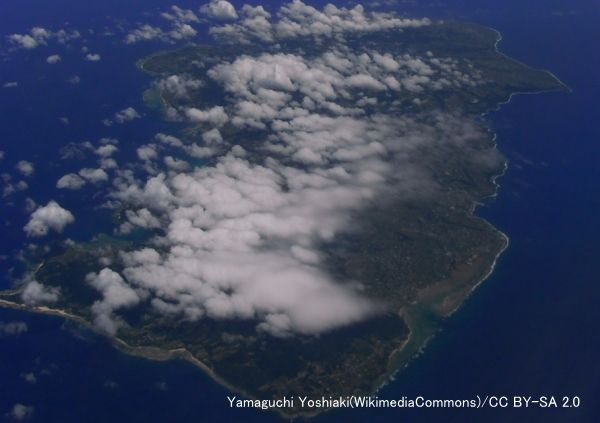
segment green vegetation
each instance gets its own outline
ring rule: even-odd
[[[203,320],[189,322],[154,313],[143,303],[124,315],[128,325],[119,332],[119,337],[132,347],[157,347],[163,350],[185,349],[233,387],[252,397],[267,398],[298,394],[311,396],[361,394],[370,393],[392,373],[405,364],[439,328],[439,322],[461,304],[471,291],[489,272],[496,258],[506,246],[505,237],[487,222],[473,215],[474,205],[495,192],[493,178],[501,173],[504,166],[502,158],[494,155],[495,145],[490,137],[467,139],[464,146],[424,147],[418,157],[433,174],[438,188],[435,195],[409,199],[391,196],[384,201],[375,202],[355,217],[356,226],[351,233],[340,236],[323,246],[328,271],[340,280],[360,280],[365,286],[366,294],[389,305],[392,312],[365,322],[314,337],[277,338],[255,331],[256,322]],[[417,105],[412,93],[393,94],[398,112],[433,119],[436,110],[471,117],[479,125],[484,125],[476,117],[503,102],[513,93],[564,89],[560,82],[548,73],[532,69],[497,52],[495,48],[497,33],[481,26],[449,22],[397,33],[383,32],[348,39],[348,46],[397,54],[428,55],[453,58],[466,69],[477,69],[481,74],[482,84],[466,88],[423,92]],[[60,287],[62,296],[57,307],[91,320],[90,308],[99,294],[84,282],[86,273],[99,270],[98,258],[117,256],[114,240],[104,239],[84,245],[71,247],[46,259],[35,278],[45,285]],[[206,81],[206,70],[213,64],[236,57],[241,53],[255,55],[265,51],[259,46],[194,46],[174,51],[160,52],[140,61],[140,68],[156,77],[184,73]],[[205,108],[219,103],[224,95],[220,88],[210,81],[186,98],[175,98],[153,86],[144,96],[154,109],[176,104]],[[296,39],[281,45],[284,51],[314,56],[322,53],[325,46]],[[226,139],[241,136],[232,127],[222,130]],[[497,157],[483,166],[478,157]],[[185,131],[193,136],[199,128],[189,127]],[[304,410],[285,410],[290,414],[299,414]],[[6,297],[18,302],[18,295],[12,294]],[[249,148],[251,154],[261,154]]]

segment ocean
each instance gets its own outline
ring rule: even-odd
[[[600,3],[591,0],[515,1],[446,1],[434,2],[401,2],[388,6],[410,14],[473,21],[498,29],[503,35],[499,50],[532,66],[550,70],[572,89],[572,93],[521,95],[486,117],[497,136],[498,147],[510,160],[497,197],[487,201],[477,211],[510,237],[510,245],[491,276],[443,326],[443,330],[430,342],[425,351],[379,393],[380,398],[468,399],[490,395],[555,396],[561,405],[563,396],[580,397],[581,405],[575,408],[397,409],[337,410],[316,417],[315,422],[361,422],[365,421],[450,422],[594,422],[600,420],[600,378],[599,283],[596,267],[599,256],[600,174],[600,49]],[[85,62],[77,48],[60,48],[62,62],[49,67],[44,58],[54,52],[53,45],[0,58],[0,83],[19,81],[18,89],[0,89],[0,148],[7,155],[0,164],[1,172],[15,173],[11,165],[21,159],[36,163],[36,173],[27,191],[4,199],[0,214],[3,227],[0,248],[0,287],[7,287],[14,261],[9,259],[26,241],[21,227],[25,224],[24,201],[27,196],[41,203],[55,198],[78,217],[77,231],[67,229],[67,235],[80,241],[110,225],[110,215],[94,209],[98,202],[93,188],[79,193],[57,193],[54,184],[67,165],[58,161],[60,147],[68,143],[108,136],[118,138],[125,157],[167,125],[143,108],[141,93],[150,80],[136,69],[134,60],[166,46],[157,42],[124,47],[121,36],[101,37],[107,26],[155,20],[158,11],[172,4],[154,0],[82,2],[71,0],[27,0],[0,3],[0,37],[38,25],[56,29],[67,25],[81,31],[91,52],[102,55],[101,62]],[[228,392],[191,365],[177,361],[158,363],[118,353],[107,341],[61,319],[0,309],[0,321],[25,321],[28,332],[0,339],[0,420],[17,402],[35,407],[31,422],[179,422],[282,421],[271,412],[229,409]],[[106,128],[101,120],[130,105],[147,116],[128,125]],[[82,79],[77,87],[66,80],[75,74]],[[181,1],[179,6],[197,8],[197,2]],[[59,118],[69,117],[67,126]]]

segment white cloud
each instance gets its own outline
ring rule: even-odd
[[[358,88],[371,90],[380,91],[386,90],[386,86],[371,76],[372,75],[361,74],[349,76],[346,81],[349,86]]]
[[[48,40],[51,36],[51,32],[44,28],[38,27],[34,27],[29,34],[11,34],[8,38],[11,43],[16,46],[21,48],[28,49],[32,49],[37,47],[41,45],[46,45]]]
[[[160,133],[155,137],[162,145],[180,149],[190,156],[197,158],[206,158],[214,155],[216,151],[213,144],[218,144],[223,140],[217,128],[212,128],[202,134],[203,141],[208,145],[204,146],[201,146],[194,142],[184,143],[178,138],[173,136]],[[225,114],[222,114],[220,109],[214,109],[211,114],[206,112],[196,113],[192,112],[192,116],[198,117],[201,119],[196,121],[206,123],[210,120],[208,117],[212,118],[214,123],[219,124],[226,121],[227,117]]]
[[[201,6],[200,9],[201,13],[211,18],[220,19],[237,19],[238,15],[236,11],[234,6],[229,2],[225,0],[211,0],[210,2]]]
[[[85,60],[88,61],[93,62],[97,62],[101,60],[101,58],[100,54],[96,54],[88,53],[87,55],[86,53]]]
[[[37,208],[37,204],[36,203],[33,199],[29,198],[26,198],[24,202],[24,210],[26,213],[30,213],[36,209]]]
[[[29,305],[35,305],[53,303],[57,301],[59,297],[60,293],[59,289],[55,287],[48,287],[41,284],[36,281],[32,280],[26,284],[25,288],[22,293],[22,298],[25,303]]]
[[[350,9],[337,7],[331,4],[326,5],[322,11],[306,4],[299,0],[295,0],[282,6],[279,12],[280,20],[276,26],[276,31],[281,38],[311,35],[321,35],[330,36],[336,33],[357,32],[367,32],[391,29],[399,30],[404,28],[421,26],[430,24],[429,19],[404,19],[398,18],[391,13],[370,13],[365,11],[363,5],[357,5]]]
[[[427,170],[414,165],[411,154],[441,139],[455,139],[448,123],[450,118],[435,117],[434,123],[378,113],[367,114],[361,109],[347,109],[336,104],[339,99],[356,103],[374,103],[360,92],[367,88],[388,89],[378,83],[391,72],[401,72],[391,62],[380,65],[369,55],[333,52],[327,56],[305,59],[299,56],[280,54],[238,58],[231,63],[222,63],[209,71],[209,76],[222,85],[230,96],[227,108],[219,106],[205,110],[187,109],[186,113],[191,120],[216,128],[228,121],[238,126],[260,127],[270,130],[260,149],[269,153],[269,160],[249,159],[241,146],[235,146],[212,165],[154,176],[141,186],[132,181],[117,183],[118,190],[113,197],[132,207],[144,207],[152,217],[153,225],[160,224],[166,234],[160,243],[169,250],[150,260],[128,261],[123,273],[125,281],[150,293],[154,308],[160,313],[179,314],[188,319],[259,319],[257,329],[278,336],[288,336],[293,333],[314,334],[363,319],[378,310],[378,306],[361,296],[358,283],[339,284],[320,267],[319,245],[351,227],[351,215],[389,191],[407,198],[425,196],[434,191],[435,183]],[[178,147],[185,145],[177,138],[160,134],[156,138],[162,143]],[[303,94],[306,108],[294,104],[295,93]],[[329,111],[315,112],[316,104]]]
[[[119,140],[114,138],[104,137],[100,139],[99,142],[101,145],[105,145],[110,144],[117,145],[119,144]]]
[[[399,30],[427,25],[431,23],[428,19],[404,19],[396,17],[393,13],[385,13],[365,12],[363,6],[357,5],[351,9],[343,7],[339,8],[331,4],[326,5],[323,10],[319,10],[298,0],[282,5],[277,13],[278,19],[274,22],[270,20],[271,15],[260,6],[254,7],[245,4],[241,11],[241,22],[213,27],[209,30],[212,34],[240,42],[249,42],[254,38],[267,42],[298,37],[331,37],[342,36],[348,33],[360,33],[387,30]]]
[[[188,98],[190,91],[198,89],[203,85],[202,81],[190,78],[189,76],[183,75],[172,75],[159,80],[156,84],[159,89],[179,99],[183,99]]]
[[[114,207],[124,208],[125,221],[118,230],[122,234],[138,228],[153,232],[152,244],[158,249],[146,247],[122,253],[117,273],[109,268],[88,278],[97,284],[104,297],[94,308],[98,325],[112,334],[121,325],[118,308],[136,305],[141,297],[148,300],[155,312],[187,319],[251,319],[257,322],[256,329],[276,336],[313,335],[358,321],[380,312],[383,307],[364,296],[361,281],[339,280],[326,269],[322,245],[356,228],[356,215],[367,207],[389,198],[410,200],[434,195],[438,188],[432,168],[421,165],[423,151],[464,143],[468,138],[481,136],[477,126],[463,118],[430,110],[401,115],[396,93],[405,91],[409,99],[423,89],[436,90],[477,81],[476,71],[461,72],[462,64],[443,58],[375,51],[366,46],[351,50],[345,43],[343,35],[427,25],[429,21],[400,19],[390,14],[367,13],[360,7],[349,9],[327,6],[321,11],[296,0],[281,9],[274,20],[263,7],[244,6],[240,11],[241,20],[213,31],[218,34],[272,42],[265,53],[221,59],[206,72],[211,81],[199,81],[180,74],[158,80],[157,87],[185,100],[190,92],[208,82],[222,88],[226,95],[213,97],[223,102],[199,107],[180,106],[176,113],[194,124],[189,139],[158,133],[152,143],[138,147],[137,155],[148,175],[140,178],[131,168],[116,171],[109,200]],[[298,36],[329,37],[322,54],[282,53],[278,41]],[[108,286],[123,294],[124,304],[112,302],[106,292]],[[211,160],[199,167],[193,159],[210,156]],[[256,137],[236,136],[249,128]],[[166,20],[176,20],[177,12],[172,10]]]
[[[11,410],[8,414],[11,418],[18,421],[22,421],[31,418],[33,415],[35,410],[33,406],[29,406],[19,403],[14,404]]]
[[[94,322],[97,326],[109,334],[114,335],[122,323],[114,316],[113,311],[119,309],[131,306],[137,304],[140,300],[138,294],[125,283],[120,275],[108,268],[104,268],[99,274],[91,273],[87,275],[86,281],[102,294],[102,299],[95,302],[92,306],[92,311],[95,317]]]
[[[24,228],[24,231],[31,237],[38,237],[46,235],[50,229],[60,233],[68,224],[73,223],[75,219],[71,213],[54,201],[50,201],[46,206],[39,207],[31,214],[30,219]]]
[[[191,39],[197,35],[196,29],[191,26],[190,23],[198,23],[199,20],[193,11],[180,8],[177,6],[172,6],[169,12],[164,12],[160,15],[170,23],[170,28],[163,28],[145,24],[140,25],[135,29],[129,31],[124,40],[126,44],[132,44],[144,41],[158,40],[171,43]]]
[[[3,88],[17,88],[18,86],[18,82],[16,81],[11,81],[3,84]]]
[[[241,21],[238,23],[224,25],[210,28],[210,33],[216,36],[230,39],[233,41],[248,43],[253,39],[257,39],[264,42],[270,42],[274,41],[273,29],[270,20],[271,14],[265,10],[263,6],[258,6],[254,7],[246,4],[241,8]]]
[[[174,147],[178,147],[179,148],[183,146],[183,145],[182,141],[178,138],[174,136],[161,133],[157,133],[155,137],[157,140],[163,144]]]
[[[148,161],[156,159],[158,156],[158,154],[154,145],[144,145],[138,148],[137,147],[136,153],[139,159],[143,161]]]
[[[187,108],[186,113],[187,117],[193,122],[204,123],[209,123],[219,127],[224,125],[229,119],[222,106],[216,106],[212,108],[207,110],[200,110],[196,108]]]
[[[60,62],[61,60],[61,56],[57,54],[53,54],[55,55],[48,56],[46,60],[48,64],[56,64]]]
[[[183,9],[177,6],[173,5],[171,8],[171,12],[167,12],[161,13],[162,17],[170,21],[189,23],[198,23],[199,19],[192,10],[187,9]]]
[[[181,173],[169,178],[170,189],[164,185],[165,177],[153,178],[142,191],[130,190],[123,194],[132,201],[151,205],[155,211],[170,210],[165,216],[170,220],[167,239],[174,247],[166,257],[154,258],[149,262],[140,259],[125,270],[127,281],[158,294],[153,303],[158,310],[182,313],[192,319],[204,316],[215,318],[261,318],[259,329],[281,336],[295,332],[314,333],[355,321],[377,309],[352,291],[338,285],[313,265],[318,262],[318,255],[310,244],[310,239],[328,239],[344,222],[334,210],[361,205],[361,197],[371,195],[355,187],[337,188],[334,180],[329,181],[330,188],[320,192],[314,187],[294,187],[301,183],[302,171],[285,176],[285,167],[275,170],[256,165],[230,154],[220,159],[216,167],[202,167],[188,175]],[[291,243],[287,253],[268,247],[272,241],[276,245]],[[232,295],[223,293],[232,289]],[[292,191],[286,193],[283,186]]]
[[[18,321],[4,322],[0,321],[0,337],[4,336],[15,335],[19,335],[23,333],[27,332],[28,328],[27,324],[22,321]]]
[[[15,45],[22,48],[28,49],[32,49],[37,47],[41,44],[46,44],[45,39],[34,39],[31,35],[25,34],[26,35],[18,34],[13,34],[9,36],[10,41]]]
[[[5,185],[3,189],[2,197],[7,197],[19,191],[23,191],[28,189],[28,183],[22,180],[12,183],[12,176],[6,173],[0,175]]]
[[[116,145],[112,144],[104,144],[99,147],[95,150],[95,154],[101,157],[106,158],[111,156],[118,151],[118,147]]]
[[[191,26],[189,24],[177,23],[172,28],[167,34],[170,39],[174,41],[179,41],[191,39],[197,35],[197,31]]]
[[[127,233],[135,227],[146,229],[153,229],[160,228],[161,224],[158,218],[156,218],[147,208],[143,208],[136,211],[132,210],[126,210],[125,215],[127,219],[127,222],[120,226],[120,233]]]
[[[61,160],[70,160],[74,159],[81,160],[86,156],[88,151],[94,150],[94,147],[92,143],[88,141],[77,143],[71,142],[64,146],[60,150]]]
[[[162,29],[146,24],[144,24],[134,30],[130,31],[127,35],[125,39],[125,44],[133,44],[142,41],[148,41],[156,39],[162,39],[166,36]]]
[[[98,160],[98,163],[101,169],[117,169],[118,167],[116,160],[107,157],[103,157]]]
[[[84,168],[79,171],[79,176],[80,176],[87,181],[96,184],[107,181],[108,179],[108,175],[104,169],[100,168],[95,169],[93,168]]]
[[[136,119],[141,118],[141,117],[137,111],[132,107],[128,107],[118,112],[114,115],[114,120],[118,123],[123,123]]]
[[[21,376],[27,383],[32,384],[33,384],[37,383],[37,379],[34,373],[33,372],[30,372],[26,373],[22,373]]]
[[[222,136],[220,132],[217,128],[212,128],[212,129],[203,133],[202,136],[203,141],[208,144],[219,144],[223,142],[223,140]]]
[[[42,27],[33,27],[28,34],[12,34],[8,36],[9,43],[18,48],[29,49],[33,49],[38,47],[47,45],[49,40],[55,40],[59,43],[64,44],[69,41],[80,37],[80,33],[75,30],[69,32],[65,30],[52,31]]]
[[[17,163],[16,168],[23,176],[27,177],[31,177],[35,172],[35,169],[34,164],[28,161],[22,160]]]
[[[62,176],[57,182],[56,187],[60,189],[64,189],[77,190],[82,188],[86,184],[85,180],[78,175],[73,173]]]
[[[175,158],[171,156],[166,156],[163,161],[168,168],[174,171],[178,171],[181,172],[186,171],[190,169],[190,166],[188,162],[180,159]]]

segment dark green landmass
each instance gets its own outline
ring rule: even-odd
[[[389,313],[361,323],[314,337],[302,336],[282,339],[256,332],[254,321],[216,321],[208,319],[190,322],[149,312],[143,304],[123,314],[128,326],[119,331],[119,338],[127,344],[125,350],[158,359],[181,357],[201,362],[213,377],[250,397],[265,399],[284,395],[331,396],[372,393],[392,374],[404,365],[438,328],[441,320],[455,310],[492,269],[496,259],[507,245],[506,237],[487,222],[473,214],[476,204],[496,192],[494,178],[503,172],[504,161],[496,151],[490,134],[482,138],[466,140],[466,145],[423,148],[417,157],[431,171],[438,187],[434,196],[404,198],[391,196],[384,201],[374,202],[355,217],[356,228],[322,246],[329,272],[340,280],[361,280],[366,287],[366,294],[389,305]],[[421,102],[417,105],[410,94],[395,94],[397,112],[414,115],[427,122],[437,110],[471,118],[475,125],[486,126],[478,117],[507,100],[513,93],[558,90],[566,88],[549,73],[530,68],[499,53],[495,46],[499,36],[495,31],[473,24],[447,22],[397,33],[390,31],[348,37],[347,44],[353,48],[383,52],[456,58],[462,65],[479,71],[484,82],[472,87],[420,93]],[[186,74],[209,81],[185,99],[171,97],[153,87],[144,94],[150,106],[162,109],[167,105],[185,105],[203,108],[218,104],[223,96],[221,89],[205,77],[206,70],[218,62],[233,59],[241,54],[256,55],[269,50],[266,46],[207,45],[157,53],[138,62],[143,70],[157,77],[174,74]],[[54,307],[91,321],[90,305],[99,298],[97,291],[83,282],[86,273],[99,270],[98,258],[116,256],[122,247],[109,238],[67,248],[46,258],[34,277],[44,285],[60,287],[62,296]],[[304,57],[320,55],[325,46],[299,39],[280,44],[283,52],[301,52]],[[225,138],[234,139],[242,135],[227,126],[223,131]],[[202,127],[185,127],[187,138],[192,140]],[[314,410],[280,410],[287,415],[307,414]],[[18,293],[10,292],[2,297],[16,303],[20,302]],[[481,156],[496,158],[483,166],[476,158]],[[188,352],[166,354],[172,350]]]

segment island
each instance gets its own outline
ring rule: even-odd
[[[115,226],[128,229],[114,234],[100,234],[88,242],[72,244],[53,243],[44,255],[28,258],[32,270],[27,280],[12,290],[0,293],[0,306],[58,315],[107,335],[119,350],[155,360],[185,359],[234,392],[246,398],[267,399],[296,396],[332,398],[373,394],[403,368],[440,328],[442,324],[491,273],[498,258],[508,245],[508,237],[476,214],[477,206],[494,196],[506,165],[484,115],[509,100],[512,94],[567,90],[565,86],[547,71],[533,69],[498,52],[499,32],[473,23],[428,20],[417,23],[320,34],[296,32],[293,36],[260,37],[245,26],[215,29],[216,41],[156,53],[138,61],[138,68],[152,79],[143,95],[150,111],[179,127],[179,135],[169,143],[190,155],[188,173],[209,166],[225,166],[223,157],[243,157],[244,162],[298,174],[286,181],[282,193],[294,192],[293,182],[336,172],[361,167],[354,191],[366,193],[357,205],[347,206],[341,220],[338,205],[332,205],[336,229],[321,236],[309,235],[305,244],[318,252],[318,259],[299,247],[292,251],[311,269],[317,268],[337,285],[368,302],[368,312],[323,329],[292,324],[277,326],[277,314],[266,311],[222,317],[207,308],[195,315],[193,307],[181,312],[180,303],[165,295],[165,289],[130,282],[139,296],[122,308],[99,311],[106,303],[96,278],[108,266],[121,283],[141,277],[132,263],[134,253],[150,246],[157,257],[165,257],[174,246],[155,239],[174,233],[173,208],[144,206],[142,194],[135,198],[161,223],[136,228],[130,199],[122,191],[113,196],[120,204],[114,210]],[[356,140],[346,133],[355,121],[365,122],[359,158],[347,158],[359,150],[322,148],[316,158],[313,151],[291,148],[301,135],[304,146],[326,135],[314,132],[307,117],[318,112],[322,119],[347,119],[348,124],[325,131],[339,138],[348,136],[351,147]],[[251,251],[274,251],[289,236],[262,234]],[[48,303],[30,300],[25,293],[32,281],[55,295]],[[322,411],[296,406],[275,411],[287,417],[312,415]],[[281,98],[291,118],[285,118],[280,110],[256,98]],[[334,87],[337,94],[315,94],[314,81]],[[99,324],[101,317],[113,318],[118,313],[118,324],[112,331]],[[238,284],[219,292],[229,298],[238,298]],[[325,212],[302,215],[325,221],[331,216]],[[258,65],[268,63],[270,75],[260,77]],[[243,32],[245,39],[232,39],[231,34]],[[378,160],[369,159],[372,150],[378,150]],[[342,84],[330,77],[341,74]],[[292,211],[288,225],[296,225]],[[154,267],[167,259],[155,259]]]

